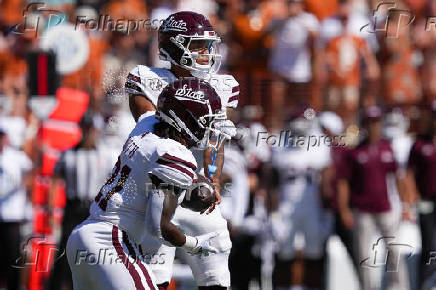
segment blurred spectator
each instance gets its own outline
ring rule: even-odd
[[[258,106],[245,106],[241,113],[237,111],[228,112],[228,117],[238,124],[238,134],[231,141],[231,145],[225,149],[225,156],[222,183],[233,181],[225,192],[230,192],[234,204],[236,198],[242,198],[241,191],[247,194],[245,198],[245,212],[242,220],[229,221],[231,225],[230,231],[233,244],[229,262],[229,266],[231,273],[232,288],[239,289],[247,289],[251,283],[257,283],[262,290],[270,284],[261,277],[264,275],[271,276],[273,251],[272,247],[272,237],[267,224],[267,205],[268,201],[266,196],[267,182],[262,182],[266,164],[270,158],[270,147],[265,143],[260,144],[256,140],[258,134],[267,132],[266,128],[258,121],[262,115],[262,109]],[[221,208],[230,203],[230,199],[225,194]],[[232,158],[228,161],[227,152]],[[225,210],[222,214],[227,218]],[[241,173],[236,174],[242,170],[241,166],[244,167]],[[245,265],[250,265],[248,270]]]
[[[436,223],[436,184],[435,180],[436,174],[436,101],[433,101],[433,105],[431,109],[427,108],[422,114],[421,121],[425,127],[423,131],[418,136],[411,150],[408,162],[408,176],[412,182],[412,188],[418,193],[418,209],[420,221],[422,244],[422,248],[420,272],[420,278],[421,286],[426,285],[426,289],[430,289],[435,286],[435,281],[436,265],[431,259],[433,251],[436,249],[436,237],[435,233]],[[431,276],[433,280],[430,280]]]
[[[296,260],[297,243],[296,236],[300,233],[304,238],[303,260],[304,264],[304,274],[302,286],[311,289],[322,289],[324,285],[324,244],[330,232],[330,226],[322,208],[320,193],[321,181],[321,172],[330,162],[329,151],[323,146],[309,146],[309,142],[313,144],[308,137],[319,135],[314,120],[304,118],[302,114],[294,117],[286,129],[283,144],[278,145],[272,156],[273,177],[271,181],[278,191],[278,207],[276,217],[273,221],[273,228],[277,241],[275,265],[273,276],[273,287],[291,287],[295,282],[290,274]]]
[[[320,125],[323,132],[326,136],[330,137],[333,141],[330,148],[330,157],[331,161],[330,165],[323,170],[323,176],[322,195],[324,202],[324,206],[332,209],[335,219],[334,233],[338,235],[345,247],[355,267],[356,273],[359,266],[359,262],[353,249],[354,245],[353,238],[353,234],[352,230],[346,227],[343,223],[340,217],[338,207],[338,180],[339,174],[343,169],[347,150],[347,146],[345,137],[343,134],[344,126],[340,117],[332,112],[326,111],[320,113],[319,118]]]
[[[413,43],[411,39],[409,26],[402,26],[399,30],[398,24],[401,19],[400,13],[396,13],[387,17],[387,33],[378,35],[381,48],[379,55],[381,70],[381,85],[383,100],[384,104],[392,106],[408,106],[417,104],[422,99],[421,85],[419,81],[419,76],[417,70],[414,52]]]
[[[340,214],[343,224],[348,228],[353,228],[356,236],[358,258],[360,263],[359,272],[363,290],[374,289],[371,282],[371,266],[375,264],[372,258],[373,240],[378,229],[383,237],[392,237],[397,238],[397,232],[400,220],[392,209],[388,196],[387,184],[386,179],[390,173],[396,174],[398,167],[392,149],[388,141],[382,139],[381,120],[382,113],[380,107],[370,106],[365,110],[362,128],[364,137],[358,146],[347,153],[346,163],[339,177],[339,195],[338,202]],[[407,273],[403,259],[387,259],[387,267],[394,267],[395,271],[384,271],[387,278],[387,289],[410,289],[404,273]],[[402,202],[407,200],[402,176],[397,176],[397,186]],[[394,257],[399,257],[399,247],[389,247],[389,251],[395,251]],[[353,214],[350,209],[350,204],[353,209]]]
[[[136,65],[145,63],[146,61],[142,56],[142,54],[137,51],[135,47],[135,41],[131,33],[129,36],[126,32],[120,31],[113,31],[110,37],[109,49],[104,56],[104,67],[103,88],[109,102],[114,102],[119,103],[125,98],[124,89],[125,78],[129,71],[131,71]],[[145,33],[140,31],[134,33]]]
[[[249,0],[251,1],[239,1],[236,9],[232,12],[231,17],[233,26],[232,29],[232,44],[230,47],[231,55],[229,55],[229,65],[238,69],[266,69],[266,61],[270,44],[269,34],[273,20],[278,18],[280,19],[286,16],[284,1],[277,0],[273,1]]]
[[[338,0],[328,0],[320,2],[321,1],[311,0],[305,0],[306,10],[310,13],[314,14],[320,21],[335,14],[337,10],[338,2]]]
[[[324,58],[329,71],[327,90],[327,98],[326,103],[327,109],[332,110],[340,114],[347,126],[355,122],[356,114],[358,109],[360,96],[360,84],[362,77],[360,70],[362,58],[364,62],[369,79],[374,80],[378,78],[379,74],[379,68],[374,55],[369,48],[365,40],[354,33],[350,33],[348,29],[351,13],[351,5],[349,0],[341,0],[340,3],[338,13],[335,17],[336,21],[340,22],[341,28],[339,34],[331,39],[326,45]],[[331,26],[334,19],[330,19]],[[327,25],[327,19],[324,25]]]
[[[4,0],[0,2],[0,23],[4,25],[11,26],[21,22],[23,19],[23,10],[25,7],[27,1],[21,0]]]
[[[74,227],[79,224],[89,216],[89,208],[100,187],[107,176],[107,169],[105,156],[96,147],[100,129],[101,131],[102,121],[98,116],[87,112],[83,117],[80,124],[82,131],[82,139],[78,145],[73,149],[63,152],[56,165],[50,188],[50,200],[53,205],[54,191],[61,182],[65,182],[66,198],[67,199],[62,223],[61,234],[61,239],[58,248],[65,249],[68,238]],[[49,283],[49,289],[73,289],[71,274],[66,257],[64,256],[57,260],[54,264]]]
[[[20,111],[22,116],[26,102],[26,93],[27,95],[26,78],[27,68],[26,55],[35,45],[32,33],[30,33],[23,35],[9,35],[6,40],[9,46],[0,51],[0,90],[7,96],[12,97],[13,103],[18,102],[20,103],[14,108]]]
[[[413,139],[407,134],[409,127],[409,121],[401,109],[397,107],[393,107],[388,110],[384,116],[382,125],[383,129],[383,136],[390,141],[396,160],[401,169],[404,170],[406,169],[410,151],[411,147],[413,144]]]
[[[118,19],[146,19],[147,15],[147,9],[145,1],[135,0],[113,0],[106,3],[106,4],[102,9],[103,14],[107,14],[113,19],[117,20]]]
[[[220,205],[223,217],[227,219],[232,241],[232,248],[229,259],[229,268],[231,273],[232,289],[247,289],[251,279],[255,279],[260,277],[260,262],[254,258],[252,253],[253,241],[255,237],[252,233],[246,231],[248,226],[245,220],[250,204],[250,190],[248,181],[246,161],[241,151],[235,146],[230,145],[225,147],[225,159],[220,182],[222,201]],[[255,230],[260,229],[259,224],[256,224]],[[249,269],[242,265],[249,265]]]
[[[280,77],[283,81],[285,85],[283,95],[285,107],[288,111],[292,106],[304,104],[311,100],[311,93],[312,69],[313,65],[317,63],[317,52],[314,45],[318,35],[319,27],[319,23],[315,16],[304,11],[304,5],[302,0],[289,0],[287,10],[288,14],[288,18],[281,21],[275,34],[275,43],[272,48],[271,55],[269,59],[269,69]]]
[[[0,260],[0,288],[9,289],[19,289],[20,270],[11,267],[21,255],[21,226],[24,221],[30,218],[31,214],[31,209],[29,209],[27,201],[27,192],[30,192],[31,186],[31,175],[32,163],[25,153],[9,146],[8,137],[4,130],[0,128],[0,233],[2,237],[0,244],[2,249]]]
[[[85,91],[90,94],[91,108],[96,111],[101,110],[101,99],[103,95],[102,85],[103,77],[103,57],[108,48],[107,40],[99,30],[93,31],[89,25],[81,25],[79,22],[77,26],[78,27],[85,32],[88,38],[89,54],[87,61],[79,70],[68,74],[63,77],[61,85],[67,87]],[[97,21],[99,17],[96,10],[88,6],[78,7],[75,13],[74,25],[76,24],[76,20],[80,15],[82,23],[92,19]]]

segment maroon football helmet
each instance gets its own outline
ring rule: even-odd
[[[222,120],[226,119],[226,115],[221,106],[221,100],[213,88],[206,82],[197,78],[190,77],[177,80],[167,85],[159,95],[156,114],[157,118],[169,124],[182,134],[182,136],[187,142],[189,147],[196,146],[210,146],[209,139],[212,133],[220,135],[219,131],[213,128],[213,124],[215,120]]]
[[[204,78],[206,74],[218,71],[221,60],[221,56],[218,52],[218,44],[221,40],[217,35],[212,26],[205,16],[200,14],[188,11],[182,11],[170,15],[162,24],[159,29],[158,36],[159,54],[160,58],[182,67],[190,71],[193,76]],[[206,59],[207,63],[198,63],[196,59]],[[204,48],[207,48],[208,53],[204,53]],[[197,49],[203,47],[203,52]]]

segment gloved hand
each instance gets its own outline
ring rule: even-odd
[[[193,254],[203,254],[207,255],[210,253],[218,253],[218,251],[215,247],[211,246],[210,241],[220,233],[217,232],[213,232],[194,237],[190,236],[186,236],[186,240],[185,245],[181,246],[184,248],[190,253]]]
[[[229,120],[221,120],[223,121],[218,121],[214,123],[214,128],[219,131],[224,135],[226,139],[230,139],[236,135],[237,131],[237,130],[233,122]]]

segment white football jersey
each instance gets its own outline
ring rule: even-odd
[[[318,147],[310,148],[310,151],[305,148],[288,147],[284,148],[280,147],[273,151],[272,158],[272,166],[278,171],[279,177],[279,186],[280,202],[285,203],[305,205],[316,204],[318,199],[318,191],[321,177],[320,173],[322,169],[329,165],[330,160],[329,156],[329,152],[326,148]]]
[[[132,239],[138,242],[142,240],[147,225],[146,220],[146,211],[148,198],[153,189],[149,173],[155,176],[163,182],[183,189],[190,186],[195,176],[196,162],[191,152],[183,145],[171,139],[160,138],[153,133],[153,125],[159,121],[151,114],[141,118],[127,140],[109,179],[102,187],[91,207],[90,211],[91,217],[100,220],[105,220],[120,227],[128,232]]]
[[[143,95],[151,101],[156,108],[157,106],[158,96],[167,85],[177,79],[177,78],[169,69],[149,67],[142,65],[138,65],[128,74],[125,85],[126,92],[129,94],[138,95]],[[210,74],[206,81],[214,88],[221,99],[222,106],[224,107],[237,108],[239,97],[239,84],[233,76],[222,74]]]

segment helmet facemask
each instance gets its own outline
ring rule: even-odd
[[[181,50],[182,54],[179,60],[172,58],[168,52],[161,48],[160,53],[161,58],[186,69],[191,72],[192,76],[204,79],[209,74],[216,73],[219,69],[222,57],[219,53],[219,47],[218,45],[221,41],[214,31],[205,31],[203,35],[185,35],[179,34],[174,37],[171,37],[170,40],[177,48]],[[196,62],[200,58],[208,58],[208,64],[200,64]],[[208,53],[201,53],[198,49],[202,47],[206,49]]]
[[[230,139],[231,137],[219,130],[214,127],[215,122],[226,120],[227,118],[226,112],[222,110],[214,114],[209,114],[199,118],[199,123],[202,128],[206,130],[203,138],[196,147],[199,149],[203,149],[212,148],[218,150],[223,143],[226,139]]]
[[[229,138],[225,134],[213,127],[215,122],[217,121],[226,119],[226,113],[221,111],[214,114],[208,114],[201,117],[197,120],[189,111],[185,111],[185,114],[191,114],[190,118],[184,118],[190,124],[185,124],[175,113],[175,112],[171,110],[166,113],[159,111],[156,112],[156,117],[170,125],[178,131],[188,143],[188,147],[195,147],[199,149],[213,148],[218,149],[224,140]],[[210,139],[217,140],[215,144],[210,143]],[[193,132],[190,128],[196,128]]]

